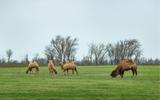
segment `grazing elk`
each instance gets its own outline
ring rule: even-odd
[[[38,73],[39,71],[39,64],[35,61],[31,62],[29,62],[28,67],[26,71],[26,73],[27,75],[30,71],[31,74],[33,68],[35,68]]]
[[[123,77],[123,75],[125,71],[131,70],[133,75],[132,78],[133,78],[136,73],[136,77],[137,75],[137,67],[136,63],[133,63],[135,62],[131,59],[123,59],[125,60],[121,60],[120,62],[115,69],[115,71],[114,69],[110,75],[113,77],[115,77],[119,75],[120,75],[122,79]]]
[[[54,66],[53,61],[54,60],[49,59],[48,62],[48,67],[49,73],[53,75],[56,74],[57,74],[57,72]]]

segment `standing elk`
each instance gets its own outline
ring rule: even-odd
[[[72,70],[72,74],[73,76],[75,70],[78,75],[77,66],[73,61],[71,62],[67,62],[62,64],[63,63],[60,64],[62,71],[63,69],[64,75],[66,75],[65,72],[66,70],[68,75],[68,70]]]
[[[137,67],[136,63],[133,63],[135,62],[131,59],[123,59],[125,60],[121,60],[120,62],[115,69],[116,70],[113,70],[111,74],[110,74],[113,78],[119,75],[120,75],[122,79],[123,77],[123,75],[125,71],[131,70],[133,75],[132,78],[133,78],[136,73],[136,77],[137,75]]]

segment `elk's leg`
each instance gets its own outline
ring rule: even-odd
[[[65,71],[66,71],[65,69],[64,72],[63,70],[65,77],[66,75]]]
[[[51,75],[54,77],[55,74],[53,69],[51,69]]]
[[[119,73],[121,77],[122,78],[123,78],[124,70],[121,68],[119,71]]]
[[[52,72],[50,68],[49,69],[49,73],[52,74]]]
[[[132,79],[134,76],[135,69],[133,68],[131,68],[132,74]]]
[[[32,72],[32,68],[29,68],[29,69],[30,74],[34,73]]]
[[[29,67],[26,71],[26,73],[27,75],[29,71]]]
[[[37,66],[36,68],[37,72],[39,72],[39,68]]]
[[[121,71],[120,75],[121,77],[122,78],[123,78],[124,72],[125,71]]]
[[[76,74],[78,74],[77,68],[75,68]]]
[[[137,75],[137,68],[134,68],[135,78]]]
[[[72,69],[72,76],[74,73],[74,69]]]
[[[137,68],[135,68],[135,73],[137,77]]]
[[[39,67],[37,67],[37,71],[39,72]]]
[[[68,68],[67,70],[67,76],[68,74]]]
[[[49,71],[51,75],[54,75],[53,70],[52,71],[51,67]]]

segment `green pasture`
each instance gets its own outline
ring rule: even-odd
[[[72,75],[70,70],[69,75],[65,76],[64,76],[62,71],[58,65],[56,68],[58,71],[58,75],[53,77],[48,73],[48,70],[46,66],[41,66],[38,74],[25,74],[26,67],[0,67],[0,100],[160,100],[160,66],[158,65],[154,66],[150,66],[144,65],[138,66],[138,74],[137,78],[133,79],[131,77],[131,71],[128,71],[124,73],[124,77],[123,79],[119,77],[115,78],[111,78],[110,76],[110,72],[114,69],[115,66],[107,65],[105,66],[78,66],[78,70],[79,74],[77,75]]]

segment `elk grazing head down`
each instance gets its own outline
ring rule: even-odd
[[[121,60],[119,64],[117,66],[111,73],[110,75],[114,78],[119,75],[121,76],[122,79],[123,77],[123,75],[125,71],[131,70],[133,75],[132,77],[134,77],[135,73],[137,76],[137,66],[133,61],[132,59],[123,59],[125,60]]]

